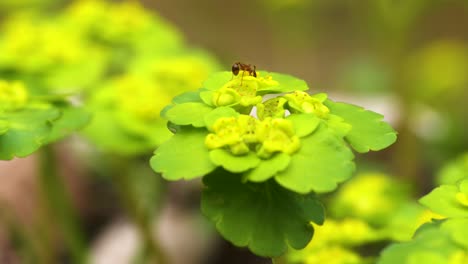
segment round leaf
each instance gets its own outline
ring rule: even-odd
[[[62,115],[58,120],[54,121],[51,133],[48,137],[47,142],[51,142],[59,140],[72,133],[82,128],[89,122],[91,117],[89,113],[80,108],[70,107],[69,106],[61,108]]]
[[[443,215],[447,217],[468,217],[468,207],[463,205],[457,201],[456,197],[459,192],[459,188],[454,185],[443,185],[438,187],[433,190],[428,194],[420,199],[419,202],[433,211],[439,214]]]
[[[313,228],[310,222],[322,224],[324,219],[324,212],[322,206],[313,194],[303,195],[288,191],[272,181],[261,183],[252,183],[242,184],[239,176],[225,171],[217,171],[204,178],[205,189],[202,194],[202,211],[209,219],[215,223],[217,229],[225,239],[231,241],[234,245],[242,247],[246,246],[254,253],[261,256],[270,257],[282,255],[287,249],[288,245],[293,248],[298,249],[304,248],[313,237]]]
[[[277,182],[286,188],[299,193],[307,193],[311,191],[320,192],[328,192],[334,190],[337,186],[337,184],[349,178],[353,173],[355,166],[353,160],[354,157],[351,151],[344,143],[342,139],[335,136],[326,126],[322,124],[311,135],[301,139],[301,147],[298,152],[294,153],[287,169],[278,173],[275,177]]]
[[[209,90],[214,91],[215,91],[223,87],[227,82],[231,80],[233,76],[232,72],[224,71],[222,72],[217,72],[210,75],[203,83],[203,87]]]
[[[237,173],[245,171],[249,169],[254,168],[260,163],[260,159],[254,153],[250,152],[248,154],[240,156],[236,156],[223,149],[216,149],[211,151],[209,155],[212,162],[217,165],[222,167],[231,172]]]
[[[350,131],[345,138],[357,152],[364,153],[371,150],[375,151],[383,149],[393,144],[396,140],[396,133],[390,125],[382,120],[384,116],[354,105],[343,103],[339,103],[328,100],[324,103],[330,110],[330,112],[343,118],[345,122],[351,125],[352,127]]]
[[[8,112],[0,114],[0,119],[4,120],[9,123],[9,127],[7,131],[0,135],[0,160],[9,160],[16,156],[17,157],[24,157],[29,155],[38,149],[41,145],[45,144],[52,129],[52,122],[60,117],[61,113],[57,108],[42,105],[40,106],[32,106],[20,111]]]
[[[320,122],[320,119],[315,116],[311,114],[293,114],[285,118],[293,122],[295,130],[295,134],[299,137],[304,137],[308,135],[314,131],[318,126]]]
[[[199,103],[203,103],[203,102],[200,97],[200,90],[196,91],[185,92],[179,95],[175,96],[172,100],[173,105],[172,103],[166,106],[161,110],[160,115],[160,116],[165,118],[167,119],[166,115],[167,111],[175,106],[175,105],[180,104],[192,102],[193,103],[197,102]]]
[[[289,165],[291,158],[288,154],[283,153],[279,153],[267,160],[262,160],[258,166],[252,170],[246,173],[245,179],[254,182],[262,182],[270,178],[280,171],[284,170]]]
[[[406,242],[393,244],[385,249],[382,253],[380,258],[377,263],[380,264],[395,264],[393,263],[409,264],[428,263],[441,264],[450,263],[450,259],[458,252],[463,251],[452,240],[449,233],[440,229],[438,223],[430,223],[422,226],[417,232],[413,240]]]
[[[188,103],[178,104],[169,109],[165,113],[165,117],[171,122],[178,125],[192,125],[196,127],[202,127],[205,125],[204,120],[204,116],[212,110],[213,108],[203,103],[194,103],[190,102]]]
[[[193,91],[185,92],[179,95],[175,96],[172,100],[173,103],[175,104],[179,104],[191,102],[199,102],[201,103],[202,101],[200,97],[200,90],[196,91]]]
[[[224,117],[237,117],[239,114],[233,108],[227,107],[220,107],[216,108],[212,111],[210,113],[206,114],[204,118],[206,127],[211,128],[218,119]]]
[[[301,91],[305,91],[309,89],[308,85],[305,81],[289,75],[279,73],[271,72],[267,72],[259,71],[259,75],[262,77],[271,76],[273,80],[278,82],[279,84],[275,86],[268,87],[258,90],[258,94],[279,93],[283,93],[292,92],[297,90]]]
[[[445,231],[449,234],[450,234],[453,240],[457,243],[461,245],[466,249],[468,250],[468,227],[468,218],[453,218],[445,221],[441,224],[441,229]]]
[[[200,93],[200,97],[204,103],[208,105],[213,106],[213,96],[214,92],[210,90],[206,90],[201,92]]]
[[[208,149],[204,145],[207,130],[201,129],[186,128],[181,130],[164,143],[156,150],[154,156],[150,159],[150,164],[154,171],[162,174],[162,177],[168,180],[191,179],[203,176],[214,170],[216,166],[210,161]]]

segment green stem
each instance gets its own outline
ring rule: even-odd
[[[138,229],[143,241],[143,257],[148,256],[146,263],[154,263],[163,264],[168,263],[167,258],[158,241],[154,238],[152,218],[151,213],[146,210],[139,205],[139,197],[132,185],[134,185],[129,174],[130,165],[122,159],[116,158],[119,162],[113,169],[120,168],[115,174],[116,184],[121,198],[125,208],[130,217]]]
[[[281,256],[272,258],[272,264],[287,264],[287,261],[284,255]]]
[[[0,225],[6,227],[7,235],[8,239],[12,242],[14,249],[22,262],[27,263],[50,263],[51,261],[47,262],[47,261],[52,259],[45,259],[39,254],[38,249],[35,245],[33,240],[31,237],[31,233],[28,227],[21,224],[17,216],[12,211],[9,207],[5,205],[0,200]]]
[[[73,208],[71,200],[67,192],[63,181],[57,172],[56,159],[53,149],[51,145],[47,145],[40,149],[40,167],[39,184],[42,197],[42,202],[49,218],[49,225],[53,222],[57,224],[62,233],[63,239],[70,252],[71,262],[74,263],[88,263],[88,259],[87,250],[85,244],[85,240],[78,221],[77,215]]]

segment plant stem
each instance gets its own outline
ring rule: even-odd
[[[120,161],[116,168],[121,168],[115,171],[115,176],[117,188],[125,208],[130,217],[138,229],[143,241],[143,256],[149,256],[147,263],[152,263],[163,264],[168,263],[167,258],[158,241],[154,238],[153,229],[152,218],[150,213],[139,205],[139,197],[135,190],[129,171],[130,168],[128,163],[124,159],[116,158]]]
[[[281,256],[272,258],[272,264],[287,264],[287,261],[285,257],[284,256],[284,255]]]
[[[40,158],[40,168],[39,183],[42,200],[44,204],[44,209],[47,213],[47,217],[49,217],[49,224],[52,222],[56,223],[62,232],[63,239],[69,250],[70,250],[71,263],[88,263],[87,249],[86,248],[82,230],[78,221],[77,215],[73,208],[71,200],[66,190],[64,182],[57,173],[56,161],[53,149],[51,145],[43,146],[39,152]]]

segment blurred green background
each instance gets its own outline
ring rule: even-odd
[[[222,241],[199,214],[198,205],[200,184],[196,182],[166,184],[150,171],[147,161],[152,152],[168,135],[164,122],[156,114],[180,92],[197,88],[211,72],[230,69],[233,62],[238,61],[256,65],[258,69],[290,74],[306,80],[312,93],[326,92],[334,99],[358,104],[382,114],[399,133],[398,141],[385,151],[357,157],[358,173],[367,177],[375,175],[374,180],[390,189],[365,198],[363,203],[384,197],[393,197],[385,210],[359,214],[359,209],[347,211],[341,197],[346,189],[326,198],[334,224],[346,226],[346,221],[359,221],[354,226],[364,225],[362,240],[348,242],[355,255],[375,255],[388,241],[409,238],[416,224],[425,212],[414,204],[415,199],[431,190],[439,171],[468,151],[468,111],[465,104],[468,99],[468,0],[370,0],[358,1],[294,0],[215,1],[211,0],[74,1],[58,0],[0,0],[0,80],[24,82],[31,94],[69,93],[94,116],[92,122],[79,134],[54,146],[58,168],[83,228],[76,239],[68,240],[67,226],[55,225],[54,210],[45,210],[40,206],[41,189],[36,180],[37,157],[0,162],[0,263],[74,263],[82,254],[90,255],[93,263],[153,263],[152,255],[159,247],[168,254],[169,263],[271,263]],[[300,263],[332,263],[308,261],[308,254],[337,254],[345,249],[332,241],[323,241],[331,251],[293,254],[290,260]],[[334,263],[372,263],[372,259],[362,259],[348,254],[348,261]],[[377,185],[363,183],[363,194]],[[406,234],[388,235],[392,230],[407,230]],[[391,224],[388,213],[400,209]],[[465,168],[466,159],[459,158],[460,168]],[[414,220],[403,227],[401,223],[410,218]],[[359,203],[358,194],[348,198]],[[48,237],[48,243],[42,243],[43,236]],[[346,238],[336,238],[346,245]]]

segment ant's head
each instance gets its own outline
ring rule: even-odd
[[[239,72],[240,68],[240,62],[237,62],[233,64],[232,67],[232,73],[237,76]]]

